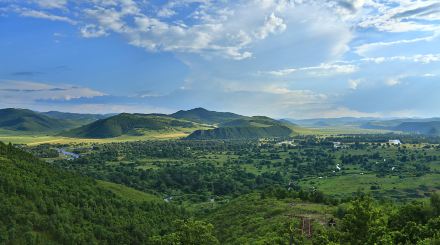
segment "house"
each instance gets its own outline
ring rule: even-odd
[[[400,145],[401,143],[401,141],[397,139],[393,139],[395,140],[389,140],[389,142],[388,143],[392,145]]]
[[[295,146],[294,141],[295,140],[288,140],[284,141],[276,143],[277,146],[284,146],[282,145],[291,146]]]
[[[348,148],[348,145],[344,145],[340,142],[333,142],[333,146],[335,149],[342,148],[340,149]]]

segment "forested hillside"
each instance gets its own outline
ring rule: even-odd
[[[222,112],[210,111],[203,108],[193,108],[195,109],[187,110],[182,110],[172,114],[170,116],[175,117],[173,118],[183,119],[200,123],[211,124],[217,124],[226,122],[237,119],[244,118],[244,116],[228,112]]]
[[[52,131],[64,129],[71,127],[73,127],[73,124],[67,121],[62,120],[50,117],[40,113],[25,109],[17,109],[10,108],[6,109],[0,109],[0,128],[10,130],[30,132],[35,132],[35,133]]]
[[[108,118],[99,120],[79,128],[73,129],[62,134],[62,135],[72,137],[95,138],[110,138],[120,136],[126,134],[139,134],[139,130],[163,130],[181,128],[189,128],[195,126],[192,122],[176,119],[166,116],[160,115],[138,114],[132,114],[124,113]]]
[[[109,190],[98,186],[94,180],[81,177],[58,168],[49,166],[31,155],[15,148],[13,146],[0,143],[0,244],[124,244],[145,244],[154,242],[160,244],[163,239],[172,239],[166,236],[163,238],[159,235],[189,232],[187,226],[193,226],[205,229],[205,224],[192,221],[177,221],[186,217],[186,212],[180,208],[161,201],[155,201],[138,203],[119,197]],[[178,242],[179,236],[172,236],[173,240]],[[203,232],[199,236],[204,236]]]

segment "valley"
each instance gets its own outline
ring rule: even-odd
[[[0,238],[6,241],[24,242],[73,241],[80,243],[87,236],[98,242],[124,238],[127,243],[165,244],[190,239],[195,244],[285,244],[289,241],[299,244],[359,243],[351,240],[352,234],[359,234],[351,223],[368,222],[363,229],[372,229],[361,237],[361,241],[375,240],[390,244],[401,242],[435,241],[438,213],[440,182],[440,138],[430,134],[404,133],[387,129],[367,129],[360,127],[333,125],[325,127],[305,126],[261,116],[249,117],[198,108],[170,115],[156,114],[123,114],[101,117],[88,115],[95,120],[76,127],[42,132],[4,128],[0,132],[0,141],[13,144],[0,146],[0,166],[6,167],[2,173],[15,180],[8,185],[14,186],[21,181],[29,184],[23,191],[28,192],[35,183],[48,199],[63,200],[63,204],[54,204],[58,209],[56,219],[64,219],[64,224],[82,235],[76,236],[68,232],[62,236],[56,228],[48,228],[46,219],[53,211],[41,209],[42,201],[23,194],[15,194],[33,205],[32,211],[40,218],[31,221],[32,225],[18,223],[13,226],[27,236],[22,236],[8,228],[0,229]],[[87,213],[82,214],[82,222],[88,222],[92,230],[83,232],[73,220],[72,212],[111,212],[113,205],[132,205],[129,210],[114,213],[112,217],[136,222],[137,229],[121,221],[117,234],[107,222],[112,222],[108,216],[99,216],[103,223]],[[76,188],[87,188],[89,193],[97,192],[99,200],[112,200],[90,209],[74,209],[68,196],[85,191],[74,188],[72,193],[58,191],[75,183],[82,183]],[[144,235],[134,235],[151,224],[149,219],[161,219],[161,226]],[[424,232],[408,237],[405,228],[414,224]],[[47,171],[57,183],[45,183],[38,172]],[[360,220],[359,208],[371,215],[368,221]],[[376,212],[388,212],[387,221],[380,223],[384,216],[378,216]],[[59,120],[72,120],[77,116],[71,114],[65,119],[57,113]],[[4,206],[5,210],[24,208],[21,204],[16,207]],[[3,189],[0,194],[6,197],[11,189]],[[134,221],[126,215],[140,215]],[[386,233],[374,233],[377,228],[383,229]],[[396,225],[398,219],[407,226]],[[0,224],[9,224],[7,220],[0,220]],[[193,229],[203,231],[192,235]],[[74,202],[85,202],[75,197]]]

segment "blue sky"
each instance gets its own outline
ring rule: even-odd
[[[53,110],[95,113],[120,112],[171,112],[198,107],[251,115],[265,115],[283,118],[339,117],[344,116],[369,117],[428,117],[440,115],[440,1],[390,0],[259,0],[236,1],[186,0],[156,1],[140,0],[0,0],[0,107],[19,107],[42,111]]]

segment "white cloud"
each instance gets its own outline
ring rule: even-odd
[[[440,60],[440,54],[415,54],[417,55],[407,56],[400,56],[380,57],[376,57],[364,58],[359,61],[369,62],[373,62],[379,64],[386,62],[401,61],[408,61],[417,63],[428,64],[434,62],[439,62]]]
[[[152,51],[165,51],[179,53],[194,53],[209,57],[214,55],[237,60],[253,57],[253,49],[255,45],[271,36],[280,35],[287,31],[295,32],[298,24],[310,28],[309,32],[319,32],[327,28],[327,24],[320,26],[316,23],[323,23],[324,19],[314,20],[323,16],[305,15],[304,12],[316,10],[331,18],[326,20],[329,26],[335,23],[336,17],[331,16],[331,7],[314,1],[260,0],[233,1],[229,0],[215,2],[208,0],[177,0],[169,1],[164,4],[147,4],[143,2],[130,0],[112,0],[74,1],[67,3],[67,0],[33,0],[44,10],[55,10],[51,13],[36,9],[21,9],[21,14],[28,17],[41,18],[67,22],[73,24],[81,23],[80,33],[85,38],[104,36],[113,32],[121,35],[126,38],[128,43]],[[347,46],[348,40],[343,38],[341,42],[334,46],[332,53],[337,56],[348,50]],[[346,9],[358,8],[362,5],[362,1],[340,1],[345,3],[336,4],[339,8]],[[63,12],[58,12],[59,8],[65,8]],[[298,35],[301,35],[302,29],[298,29]],[[60,17],[60,13],[66,14]],[[171,20],[171,16],[176,18]]]
[[[264,25],[260,28],[256,34],[257,38],[264,39],[268,36],[273,33],[279,33],[285,31],[287,27],[283,19],[278,17],[273,13],[272,12],[270,16],[266,18]]]
[[[57,21],[66,22],[73,25],[77,23],[77,22],[73,20],[68,17],[51,14],[41,11],[26,9],[18,9],[17,12],[19,12],[20,15],[26,17],[32,17],[34,18],[45,19],[53,21]]]
[[[67,0],[33,0],[33,2],[34,2],[40,6],[44,8],[65,8],[67,4]]]
[[[10,106],[16,104],[33,104],[40,100],[69,100],[81,98],[91,98],[105,95],[104,93],[88,88],[69,85],[53,85],[45,83],[40,83],[29,81],[18,81],[2,80],[0,83],[0,106]]]
[[[363,17],[359,24],[360,27],[365,28],[375,28],[381,31],[390,32],[428,31],[435,31],[439,29],[435,21],[440,20],[440,4],[435,1],[419,1],[401,0],[397,1],[393,0],[383,1],[377,1],[373,0],[365,3],[371,9],[373,14],[368,15]]]
[[[359,55],[365,57],[369,56],[369,54],[375,51],[379,51],[384,48],[400,45],[405,44],[411,44],[421,42],[430,42],[434,40],[439,36],[440,32],[438,32],[426,37],[415,38],[413,39],[401,39],[396,41],[386,42],[379,42],[369,43],[358,46],[355,48],[355,52]]]
[[[392,77],[394,78],[389,78],[385,80],[385,84],[389,86],[395,86],[401,83],[401,77]]]
[[[348,82],[349,88],[353,90],[356,90],[361,82],[361,80],[359,79],[350,79]]]
[[[80,30],[82,37],[87,38],[94,38],[99,37],[106,36],[109,34],[101,27],[97,26],[93,24],[88,24],[80,29]]]
[[[355,72],[359,69],[356,65],[352,64],[337,64],[333,63],[327,64],[328,63],[324,63],[317,66],[307,67],[295,68],[291,68],[285,69],[266,72],[267,73],[271,75],[278,76],[284,76],[289,75],[296,72],[306,72],[310,75],[315,76],[331,76],[341,74],[350,74]]]

